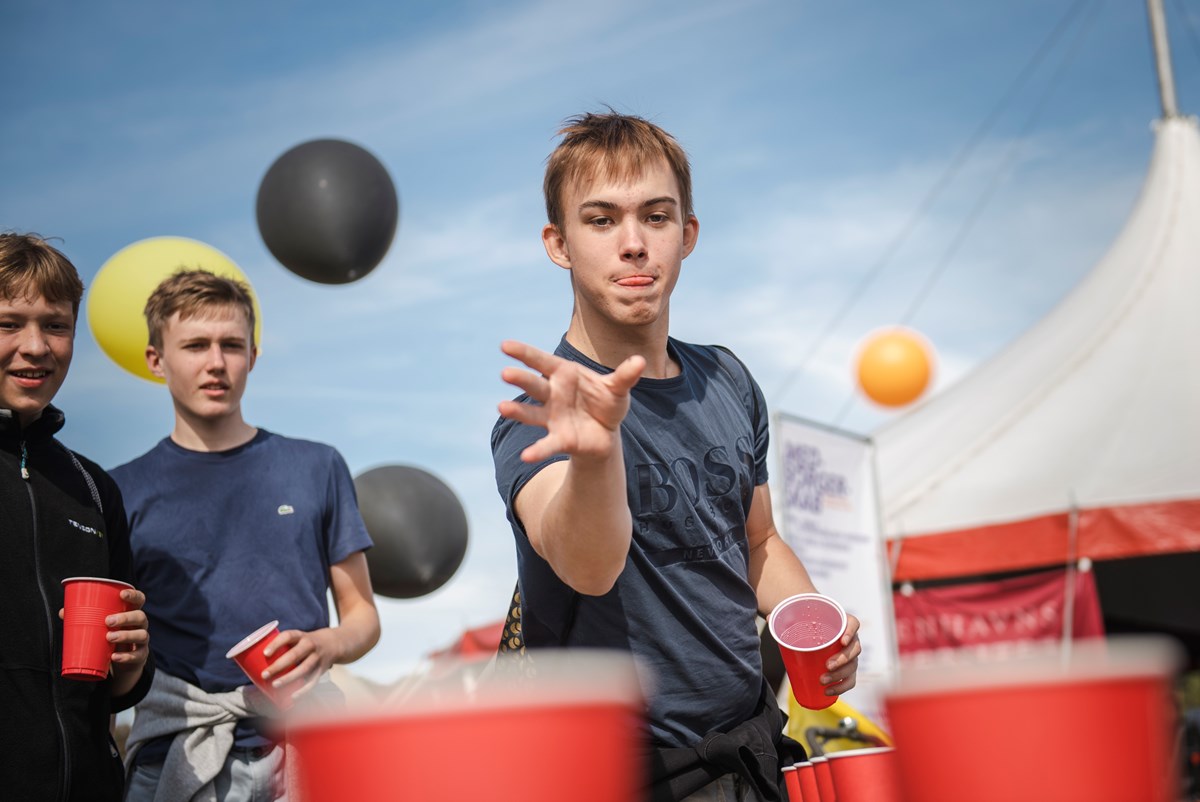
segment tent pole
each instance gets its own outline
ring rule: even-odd
[[[1064,665],[1069,664],[1073,639],[1073,622],[1075,591],[1078,525],[1079,514],[1074,494],[1071,491],[1068,515],[1068,539],[1067,558],[1064,588],[1065,596],[1063,610],[1062,635],[1062,661]]]
[[[1180,116],[1177,108],[1166,23],[1162,0],[1147,0],[1147,8],[1149,17],[1163,116],[1164,120]]]

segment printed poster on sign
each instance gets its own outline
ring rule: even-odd
[[[876,722],[882,721],[882,693],[896,666],[896,642],[890,578],[879,524],[872,443],[866,438],[784,414],[776,417],[775,440],[783,492],[776,502],[782,535],[803,562],[819,591],[832,597],[861,621],[860,638],[862,645],[857,688],[845,696],[849,703]]]

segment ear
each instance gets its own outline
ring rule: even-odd
[[[157,349],[153,346],[147,345],[145,352],[145,356],[147,367],[152,375],[165,380],[161,357]]]
[[[557,226],[547,223],[542,230],[543,243],[548,256],[556,265],[569,270],[572,266],[568,247],[565,238]]]
[[[248,369],[247,367],[247,372],[252,371],[256,363],[259,354],[259,350],[256,345],[251,348]]]
[[[698,242],[699,223],[695,215],[689,215],[684,224],[683,231],[683,259],[688,257]]]

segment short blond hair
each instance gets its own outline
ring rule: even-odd
[[[0,232],[0,297],[10,301],[22,298],[31,300],[41,297],[52,303],[71,302],[73,316],[77,317],[84,286],[75,267],[65,255],[39,235],[31,233],[21,234]]]
[[[252,293],[248,285],[236,279],[218,275],[202,269],[191,269],[178,272],[163,280],[150,295],[144,308],[144,312],[149,332],[149,345],[161,350],[163,343],[163,333],[167,322],[178,311],[181,320],[200,315],[214,308],[228,307],[244,310],[250,329],[250,346],[254,347],[255,312]]]
[[[661,160],[665,161],[677,179],[681,196],[679,200],[684,219],[694,215],[689,161],[685,151],[673,137],[660,127],[640,117],[622,114],[611,110],[607,113],[587,113],[569,118],[558,132],[563,138],[548,158],[543,187],[549,223],[561,231],[564,219],[563,194],[565,187],[598,177],[609,179],[624,180],[638,177]]]

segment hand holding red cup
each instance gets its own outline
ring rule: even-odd
[[[768,620],[769,631],[779,647],[794,696],[800,705],[811,710],[820,710],[831,706],[838,698],[838,694],[827,694],[826,689],[837,685],[842,693],[853,688],[858,656],[862,649],[857,639],[858,620],[850,615],[833,599],[818,593],[803,593],[786,598],[774,608]],[[830,664],[838,654],[843,655],[841,664],[831,669]]]
[[[63,621],[63,648],[61,668],[62,677],[85,681],[99,681],[108,677],[111,669],[125,672],[138,671],[145,662],[148,636],[145,614],[140,610],[145,598],[129,583],[102,577],[72,577],[63,580],[64,605],[60,615]]]
[[[249,635],[228,651],[226,657],[235,661],[252,682],[269,697],[282,711],[290,708],[293,702],[294,688],[286,687],[277,688],[270,680],[264,679],[263,673],[286,649],[277,652],[268,657],[265,653],[266,648],[281,634],[276,620],[270,622]]]

